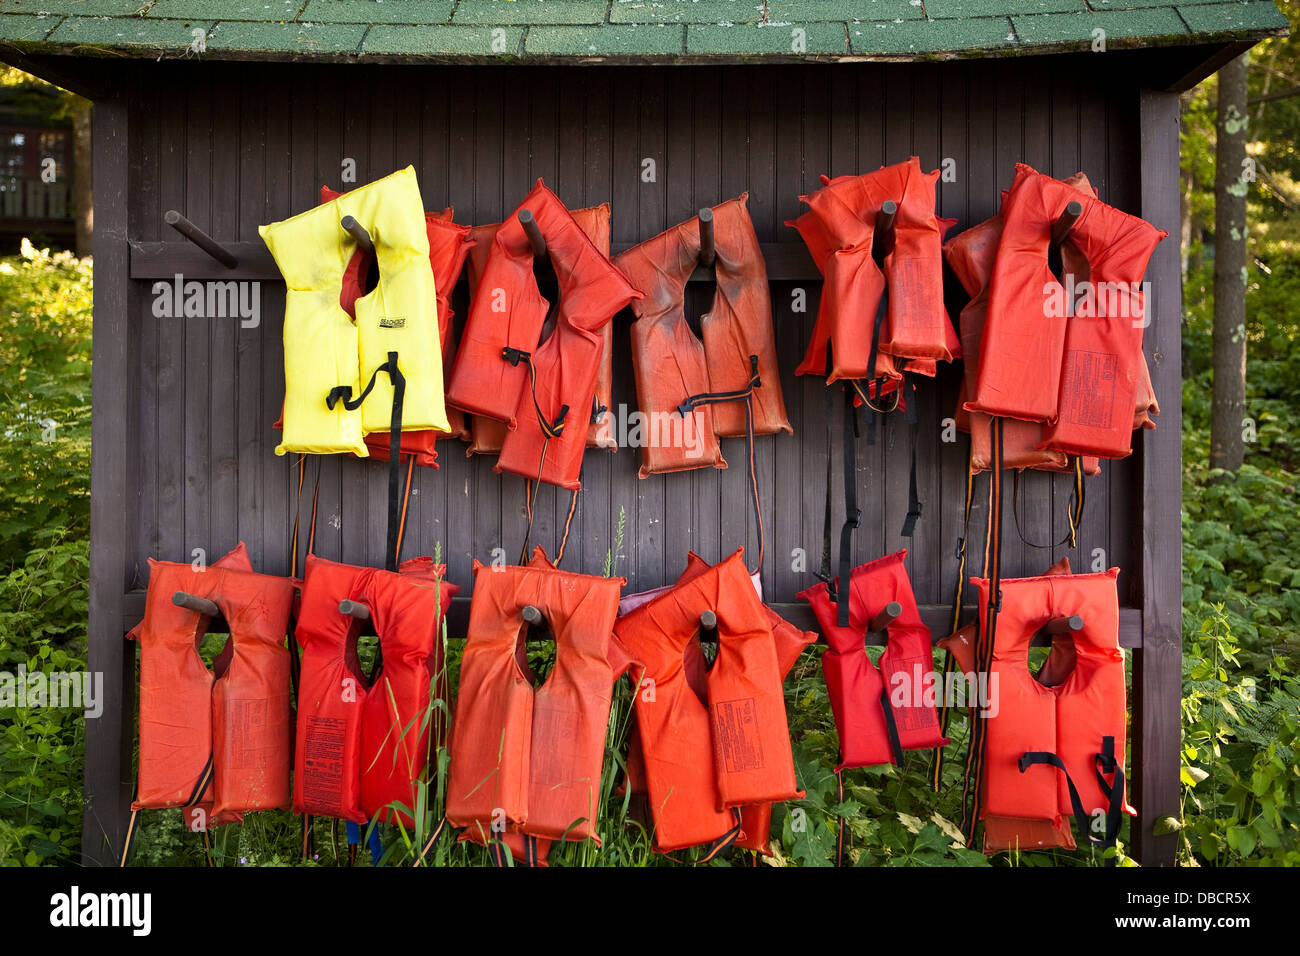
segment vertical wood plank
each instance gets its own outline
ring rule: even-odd
[[[240,513],[238,497],[239,450],[237,428],[241,399],[255,403],[256,393],[243,397],[237,357],[241,339],[256,332],[242,330],[237,308],[235,317],[208,315],[205,319],[209,360],[207,416],[210,421],[209,483],[211,523],[208,538],[198,545],[207,549],[212,560],[234,547],[239,539]],[[240,88],[242,80],[224,76],[212,85],[211,204],[210,234],[221,243],[236,240],[239,233],[239,206],[240,138],[242,125]],[[256,459],[249,462],[250,471],[255,473]]]
[[[92,131],[95,162],[95,204],[99,214],[93,248],[98,275],[94,290],[93,364],[92,400],[95,411],[92,421],[88,669],[104,675],[103,712],[97,719],[86,721],[84,812],[82,828],[82,863],[107,866],[121,849],[131,794],[135,649],[123,640],[123,597],[128,583],[124,555],[133,514],[128,478],[131,360],[134,344],[128,317],[133,303],[128,274],[128,234],[131,160],[128,105],[132,84],[125,83],[120,97],[99,101],[95,106]]]
[[[1181,683],[1181,402],[1181,297],[1179,251],[1176,241],[1165,240],[1155,250],[1146,275],[1153,285],[1153,310],[1144,343],[1157,396],[1165,398],[1158,430],[1142,432],[1142,572],[1143,648],[1136,653],[1133,681],[1135,703],[1133,757],[1136,768],[1134,795],[1139,814],[1133,824],[1138,859],[1145,865],[1173,865],[1178,835],[1154,836],[1151,826],[1163,816],[1179,816],[1179,762]],[[1141,174],[1141,217],[1176,237],[1180,214],[1179,169],[1179,103],[1177,94],[1145,91],[1140,94]]]

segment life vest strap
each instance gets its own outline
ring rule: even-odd
[[[967,475],[964,511],[963,532],[957,541],[955,556],[958,562],[957,575],[950,615],[949,634],[954,634],[960,629],[962,605],[966,586],[966,560],[970,521],[973,500],[975,475],[968,468]],[[931,767],[931,792],[938,793],[941,785],[945,749],[941,746],[933,749]],[[951,714],[946,693],[941,696],[940,715],[940,736],[947,738]],[[942,687],[948,687],[948,678],[956,666],[955,657],[950,651],[945,650]]]
[[[507,346],[502,349],[502,358],[516,368],[521,361],[525,361],[529,370],[531,394],[540,427],[546,439],[557,438],[562,434],[569,409],[568,405],[562,405],[558,414],[553,421],[547,418],[538,401],[536,391],[536,371],[531,352]]]
[[[206,763],[197,780],[190,796],[182,807],[186,808],[199,805],[213,778],[214,756],[210,750]],[[119,867],[125,867],[130,859],[134,846],[140,810],[133,808],[130,813],[122,850],[119,859]],[[208,865],[212,865],[210,855]]]
[[[1029,541],[1022,530],[1019,516],[1021,495],[1020,486],[1020,469],[1016,469],[1013,475],[1013,515],[1018,536],[1025,545],[1038,550],[1046,550],[1056,547],[1067,546],[1071,549],[1077,548],[1077,533],[1082,520],[1084,508],[1085,493],[1082,457],[1073,455],[1073,484],[1070,507],[1067,517],[1069,528],[1064,537],[1059,541],[1040,544]]]
[[[705,846],[703,854],[692,864],[671,854],[665,854],[672,861],[689,865],[698,865],[710,862],[715,859],[738,839],[742,831],[742,819],[739,809],[732,807],[731,811],[733,815],[734,824],[728,831]]]
[[[1104,849],[1115,845],[1123,811],[1124,773],[1115,757],[1115,740],[1113,736],[1104,736],[1102,750],[1094,755],[1094,770],[1103,793],[1109,802],[1106,814],[1104,837],[1098,838],[1092,836],[1089,816],[1084,807],[1077,789],[1064,763],[1057,754],[1050,752],[1027,752],[1019,758],[1018,765],[1020,773],[1025,773],[1031,766],[1044,765],[1055,767],[1065,776],[1074,818],[1081,835],[1094,845]],[[1112,773],[1114,781],[1113,786],[1105,781],[1103,773]],[[1107,860],[1107,866],[1115,866],[1115,859]]]
[[[439,822],[437,826],[419,851],[412,865],[414,867],[428,866],[426,860],[428,855],[446,830],[447,823],[445,815]]]

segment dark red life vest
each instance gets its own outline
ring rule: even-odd
[[[710,843],[709,859],[742,836],[740,807],[803,797],[796,784],[782,689],[782,674],[768,612],[753,589],[741,551],[625,615],[614,626],[627,651],[645,668],[635,705],[657,849],[663,852]],[[712,610],[717,616],[718,654],[704,681],[704,695],[692,686],[683,662],[693,641],[697,643],[702,612]]]
[[[539,551],[527,568],[474,565],[475,583],[452,735],[446,818],[454,826],[467,828],[467,836],[483,844],[500,837],[524,863],[541,864],[552,840],[600,840],[595,828],[601,790],[602,766],[614,683],[632,663],[612,631],[623,579],[588,576],[556,570]],[[539,687],[527,661],[526,642],[529,629],[521,614],[527,605],[539,609],[556,647],[554,667]]]
[[[210,822],[228,822],[245,812],[289,806],[290,724],[290,656],[284,641],[294,594],[291,580],[231,568],[240,562],[241,547],[229,564],[196,569],[192,565],[151,560],[145,616],[138,630],[140,646],[140,753],[138,787],[132,810],[211,805]],[[197,649],[211,621],[197,612],[174,604],[171,596],[180,590],[215,603],[229,626],[231,636],[209,671]]]
[[[1016,178],[1003,206],[1003,229],[990,283],[987,316],[981,344],[976,385],[966,406],[969,411],[1045,423],[1042,447],[1070,454],[1114,458],[1129,455],[1140,372],[1145,306],[1140,284],[1153,249],[1168,233],[1019,163]],[[1097,292],[1070,304],[1072,279],[1064,287],[1050,271],[1048,257],[1052,227],[1070,201],[1079,201],[1084,209],[1070,231],[1070,239],[1088,264],[1088,288]]]
[[[538,289],[533,270],[533,250],[515,211],[497,231],[470,310],[451,378],[447,399],[461,409],[509,423],[496,469],[576,490],[580,487],[579,477],[604,345],[601,331],[618,311],[639,295],[619,270],[593,245],[561,201],[540,180],[519,208],[531,211],[545,239],[560,289],[553,332],[539,344],[550,305]],[[566,428],[571,415],[575,428]]]
[[[849,590],[849,627],[839,627],[837,603],[832,601],[823,581],[797,595],[811,604],[829,648],[821,660],[840,743],[839,770],[901,761],[901,751],[945,746],[932,693],[927,704],[923,685],[934,671],[930,630],[923,624],[904,565],[905,549],[852,569]],[[870,622],[891,601],[901,605],[901,614],[887,627],[887,646],[877,668],[865,652],[865,635]]]
[[[397,573],[337,563],[308,554],[296,635],[302,649],[295,762],[294,810],[298,813],[331,816],[353,821],[401,819],[409,827],[413,822],[407,813],[389,807],[395,803],[408,808],[415,807],[415,784],[425,769],[430,747],[430,684],[443,671],[441,618],[458,588],[442,579],[444,568],[423,557],[404,562]],[[379,640],[382,667],[371,682],[363,672],[356,650],[362,622],[338,610],[343,599],[366,605]]]

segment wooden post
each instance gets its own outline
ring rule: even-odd
[[[90,518],[88,670],[103,674],[103,707],[100,717],[86,720],[82,842],[82,862],[87,865],[111,865],[121,847],[131,796],[135,648],[124,640],[122,603],[128,585],[125,558],[133,509],[128,487],[132,413],[127,392],[133,377],[129,359],[136,354],[130,320],[127,231],[129,150],[127,92],[114,98],[96,102],[93,113],[96,224],[93,244],[95,261],[92,400],[93,404]]]
[[[1144,431],[1137,443],[1141,457],[1141,483],[1135,507],[1141,513],[1143,645],[1134,655],[1133,692],[1133,745],[1130,760],[1133,801],[1140,814],[1132,823],[1132,851],[1144,865],[1173,865],[1176,854],[1178,834],[1153,835],[1153,823],[1165,816],[1179,817],[1180,779],[1182,634],[1181,629],[1181,275],[1177,239],[1180,213],[1179,154],[1179,103],[1177,94],[1144,90],[1140,95],[1141,217],[1172,234],[1156,248],[1145,275],[1153,290],[1146,312],[1149,323],[1143,339],[1154,388],[1162,407],[1158,430]]]

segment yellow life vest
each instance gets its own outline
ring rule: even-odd
[[[286,388],[282,440],[275,453],[350,453],[366,458],[365,433],[389,431],[394,394],[392,376],[383,374],[391,352],[406,382],[401,418],[401,430],[449,430],[444,403],[441,355],[435,293],[423,207],[414,169],[410,166],[288,219],[258,228],[286,282],[284,337]],[[345,269],[356,248],[356,242],[339,224],[349,214],[368,231],[374,245],[379,276],[376,288],[355,301],[355,323],[338,302]]]

